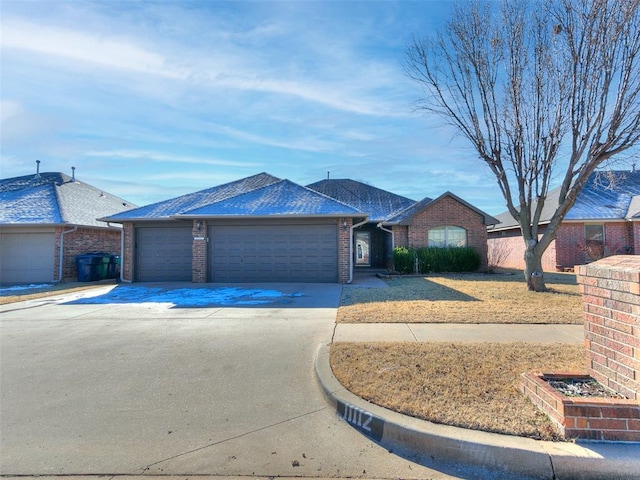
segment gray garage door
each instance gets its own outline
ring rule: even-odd
[[[192,281],[192,235],[191,226],[181,227],[136,227],[136,280],[145,282],[166,281]]]
[[[333,225],[271,225],[249,226],[214,226],[209,228],[209,281],[218,282],[337,282],[338,277],[337,244],[337,226]]]
[[[50,282],[54,280],[55,233],[12,233],[0,232],[0,281],[3,285]]]

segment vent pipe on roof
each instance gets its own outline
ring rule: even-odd
[[[330,171],[327,171],[327,180],[329,180],[330,176]]]
[[[39,179],[40,177],[39,171],[40,167],[41,160],[36,160],[37,167],[36,170],[36,174],[34,178],[35,179]]]
[[[75,171],[76,167],[73,166],[71,167],[72,171],[72,175],[71,182],[75,182]]]

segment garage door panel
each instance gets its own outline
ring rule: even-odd
[[[256,281],[305,282],[337,282],[337,226],[327,225],[210,226],[209,265],[210,281],[219,282],[252,282]]]
[[[9,233],[1,232],[0,237],[0,282],[4,284],[15,284],[49,282],[53,281],[54,277],[55,249],[55,233]]]
[[[136,277],[137,281],[153,282],[158,281],[192,281],[192,236],[191,227],[137,227],[136,232],[136,242],[137,248],[136,261]]]

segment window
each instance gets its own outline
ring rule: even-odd
[[[453,226],[444,226],[442,227],[437,227],[429,230],[428,235],[428,246],[433,247],[467,247],[467,237],[466,230],[462,228]]]
[[[604,257],[604,225],[599,224],[597,225],[585,225],[585,252],[587,261],[593,261]]]

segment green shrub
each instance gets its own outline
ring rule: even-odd
[[[478,270],[481,262],[479,254],[473,248],[465,247],[451,247],[447,248],[431,247],[418,248],[416,254],[418,261],[418,273],[423,274],[429,273],[452,272],[466,272]]]
[[[394,249],[393,256],[394,268],[396,272],[403,273],[408,273],[406,274],[414,273],[415,257],[415,252],[413,249],[409,249],[405,247],[396,247]]]
[[[434,247],[423,247],[416,250],[403,247],[395,247],[393,254],[393,258],[395,271],[408,274],[415,273],[423,274],[430,273],[455,272],[466,272],[477,271],[481,263],[480,257],[474,248],[466,247],[450,247],[446,248]]]

